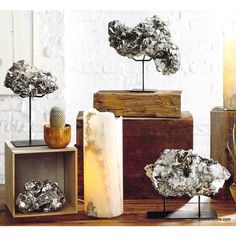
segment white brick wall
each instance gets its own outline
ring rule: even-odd
[[[56,11],[52,12],[46,12],[43,11],[39,12],[34,12],[34,26],[35,30],[34,35],[34,64],[38,67],[52,72],[58,79],[59,90],[53,94],[48,95],[42,98],[34,98],[32,102],[32,134],[33,138],[43,138],[43,126],[48,120],[48,114],[51,107],[55,105],[59,105],[64,106],[64,27],[64,13]],[[28,138],[28,99],[23,99],[16,95],[12,96],[0,96],[0,183],[4,183],[4,142],[8,140],[20,140]]]
[[[222,105],[223,101],[222,76],[223,71],[222,64],[222,42],[224,31],[236,32],[236,23],[235,12],[185,11],[105,11],[66,12],[64,21],[64,13],[55,11],[53,12],[35,12],[35,33],[34,52],[35,64],[39,67],[49,70],[58,77],[60,91],[40,99],[33,99],[33,137],[42,138],[42,127],[48,118],[48,113],[51,107],[55,105],[67,106],[67,122],[72,125],[72,143],[74,143],[76,132],[75,126],[77,111],[92,107],[93,93],[102,89],[129,89],[140,86],[141,68],[140,64],[119,55],[109,45],[107,31],[107,25],[110,20],[117,19],[129,25],[134,25],[148,16],[156,14],[168,23],[175,42],[181,49],[181,69],[174,75],[166,77],[156,72],[153,61],[146,65],[146,87],[154,89],[183,89],[182,100],[182,109],[191,111],[194,118],[194,149],[204,156],[209,157],[210,147],[210,132],[209,128],[210,116],[210,110],[215,106]],[[4,182],[4,173],[3,142],[7,140],[27,138],[28,132],[27,116],[28,112],[28,100],[15,96],[0,97],[0,183]]]
[[[175,43],[180,47],[181,55],[181,69],[174,75],[165,77],[157,73],[153,61],[149,62],[146,66],[146,87],[154,89],[179,89],[183,90],[182,97],[182,110],[188,110],[193,114],[194,120],[194,149],[200,154],[209,158],[210,150],[210,132],[209,128],[210,116],[210,110],[215,106],[223,105],[223,77],[222,58],[223,34],[226,29],[236,32],[236,23],[235,12],[193,11],[91,11],[75,12],[66,13],[66,99],[67,115],[71,124],[73,124],[73,130],[75,130],[75,121],[78,111],[92,106],[93,97],[93,93],[102,89],[128,89],[140,87],[141,75],[141,65],[127,58],[118,55],[114,49],[109,46],[107,30],[107,25],[109,21],[117,19],[128,25],[134,25],[147,17],[155,14],[159,15],[161,19],[167,21]]]

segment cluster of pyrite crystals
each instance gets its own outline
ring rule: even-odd
[[[17,206],[20,212],[24,213],[37,211],[42,212],[48,212],[55,211],[59,209],[64,205],[66,200],[64,195],[62,191],[59,187],[57,182],[52,181],[48,180],[43,181],[35,180],[31,180],[33,181],[29,181],[24,184],[24,193],[20,193],[17,198],[16,203]]]
[[[51,75],[53,74],[50,73],[29,65],[24,60],[20,60],[19,62],[13,63],[13,65],[8,71],[5,78],[4,85],[5,87],[9,88],[16,94],[23,98],[31,96],[43,96],[43,95],[51,93],[58,89],[58,87],[56,83],[56,78]]]
[[[197,154],[193,154],[192,150],[186,150],[166,149],[160,156],[154,164],[150,164],[145,167],[146,175],[150,178],[155,189],[162,195],[166,197],[178,197],[186,195],[192,197],[196,195],[201,195],[210,196],[215,195],[224,184],[226,180],[230,179],[230,174],[228,170],[216,161],[209,159],[203,158]]]
[[[110,45],[112,47],[116,50],[118,54],[131,58],[135,57],[144,56],[150,57],[154,60],[156,67],[157,71],[162,72],[163,75],[167,75],[176,73],[180,67],[180,61],[179,50],[178,46],[173,43],[171,39],[171,35],[167,27],[165,22],[161,21],[159,17],[155,15],[155,16],[146,19],[142,22],[132,28],[120,23],[117,19],[108,23],[108,30]]]

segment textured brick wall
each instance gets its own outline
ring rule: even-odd
[[[35,65],[40,68],[51,71],[58,79],[59,90],[53,94],[48,95],[42,98],[35,98],[32,102],[32,134],[33,138],[43,138],[43,132],[42,127],[48,120],[48,114],[51,106],[58,105],[64,106],[64,16],[63,12],[34,12],[34,25],[35,29],[34,34],[34,49]],[[0,96],[0,183],[4,183],[4,141],[9,140],[20,140],[28,138],[28,99],[23,99],[18,96]]]
[[[77,112],[92,106],[93,93],[101,89],[128,89],[140,87],[141,77],[141,65],[127,58],[121,56],[116,53],[114,49],[109,46],[107,31],[107,23],[111,20],[117,19],[129,25],[134,25],[146,17],[156,14],[168,23],[175,42],[180,47],[181,55],[181,69],[174,75],[165,77],[155,71],[155,67],[153,62],[149,62],[146,66],[146,87],[154,89],[178,89],[183,90],[182,97],[182,110],[188,110],[193,114],[194,120],[194,147],[197,152],[209,158],[210,148],[210,135],[209,131],[210,111],[214,106],[222,105],[223,101],[222,55],[223,37],[225,29],[236,31],[235,22],[236,24],[235,12],[185,11],[154,11],[150,12],[144,11],[120,11],[92,12],[73,12],[66,15],[66,50],[67,54],[66,79],[66,89],[67,93],[66,97],[67,111],[68,116],[75,129],[75,121]]]
[[[236,32],[236,23],[235,12],[167,11],[130,11],[116,12],[108,11],[104,12],[100,11],[65,12],[54,12],[35,12],[35,65],[52,71],[58,78],[60,89],[61,90],[44,98],[33,101],[33,137],[42,138],[42,126],[47,120],[50,107],[54,105],[65,105],[67,110],[67,122],[71,124],[73,129],[72,133],[73,139],[71,143],[75,143],[75,128],[76,116],[79,110],[87,109],[92,106],[93,93],[102,89],[129,89],[141,86],[141,65],[119,55],[108,45],[107,24],[110,20],[117,19],[129,25],[134,25],[144,18],[157,14],[168,23],[175,42],[180,47],[182,68],[174,75],[166,77],[156,72],[153,61],[146,64],[146,87],[154,89],[183,89],[182,100],[182,109],[191,111],[194,118],[194,147],[196,151],[209,158],[210,146],[210,138],[209,125],[211,108],[223,103],[222,75],[223,71],[222,64],[222,41],[225,30]],[[28,101],[17,96],[10,97],[0,97],[0,183],[4,182],[4,174],[3,143],[6,140],[27,138]]]
[[[175,43],[180,47],[181,55],[181,69],[174,75],[166,77],[156,72],[155,67],[153,62],[149,62],[145,67],[146,73],[146,87],[154,89],[178,89],[183,90],[182,97],[182,110],[188,110],[193,114],[194,120],[194,149],[200,154],[209,158],[210,150],[210,132],[209,128],[210,118],[210,110],[215,106],[223,105],[223,78],[222,55],[223,38],[226,30],[232,32],[236,32],[236,25],[235,12],[193,11],[119,11],[76,12],[76,11],[66,15],[67,61],[66,97],[67,113],[71,123],[75,125],[75,118],[78,111],[92,106],[93,93],[101,89],[128,89],[140,87],[141,77],[141,65],[127,58],[120,56],[109,45],[107,31],[107,23],[111,20],[117,19],[129,25],[134,25],[146,17],[156,14],[168,23],[170,29]]]

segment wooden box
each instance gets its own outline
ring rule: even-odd
[[[137,199],[148,198],[156,198],[157,194],[154,190],[150,180],[145,174],[144,168],[147,164],[154,163],[157,159],[162,151],[167,148],[184,149],[193,149],[193,120],[191,114],[188,112],[182,112],[180,118],[139,118],[123,117],[123,168],[124,198],[129,199],[135,198]],[[79,192],[79,196],[83,198],[83,120],[82,115],[80,112],[77,118],[77,144],[79,148],[78,154],[78,170]]]
[[[211,110],[211,158],[218,161],[222,165],[228,169],[231,174],[230,179],[226,182],[224,186],[214,198],[225,200],[232,200],[231,194],[229,188],[232,182],[236,182],[236,169],[233,161],[228,152],[227,147],[227,142],[228,140],[230,145],[232,139],[232,135],[233,125],[236,124],[236,110],[225,110],[221,107],[216,107]]]
[[[115,116],[138,117],[181,117],[181,91],[172,91],[160,90],[152,92],[144,92],[122,91],[115,91],[100,91],[94,94],[94,107],[99,111],[107,111],[114,112]]]
[[[77,194],[78,190],[77,171],[77,148],[71,147],[60,149],[50,149],[46,146],[42,147],[15,148],[9,141],[5,145],[5,169],[6,177],[5,175],[6,187],[6,204],[12,215],[12,216],[17,218],[43,216],[56,215],[73,214],[77,213]],[[17,196],[22,192],[24,192],[24,182],[35,179],[40,180],[49,179],[58,182],[59,186],[64,192],[66,199],[66,204],[60,210],[46,213],[42,212],[22,213],[18,211],[15,204]]]

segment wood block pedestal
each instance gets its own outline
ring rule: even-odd
[[[226,182],[224,186],[214,198],[225,200],[232,200],[229,187],[232,182],[236,182],[236,169],[234,163],[229,154],[227,150],[227,141],[231,142],[232,137],[232,133],[234,122],[236,125],[236,110],[225,110],[221,107],[216,107],[211,110],[211,158],[218,161],[222,165],[228,169],[231,174],[230,179]]]
[[[94,107],[99,111],[106,111],[113,112],[115,116],[136,117],[181,117],[181,91],[176,90],[176,91],[161,90],[150,92],[143,92],[125,91],[121,90],[121,91],[114,90],[112,91],[100,91],[94,94]]]
[[[167,148],[184,149],[193,149],[193,122],[192,115],[188,112],[182,112],[180,118],[142,118],[138,117],[134,118],[130,117],[123,117],[123,168],[124,198],[127,199],[157,198],[158,197],[149,179],[145,173],[144,168],[147,164],[154,163],[157,159],[162,151]],[[82,113],[79,113],[77,120],[77,144],[79,148],[78,155],[78,170],[79,192],[79,197],[83,197],[83,118]]]
[[[46,146],[38,147],[30,147],[16,148],[8,141],[5,145],[5,170],[6,192],[6,204],[13,217],[18,218],[59,215],[76,214],[77,212],[77,194],[78,190],[77,175],[77,149],[74,147],[70,147],[59,149],[51,149]],[[16,199],[20,192],[24,192],[24,182],[35,179],[36,180],[44,180],[48,179],[57,182],[65,194],[66,202],[64,206],[57,211],[46,213],[42,212],[20,213],[15,206]]]

